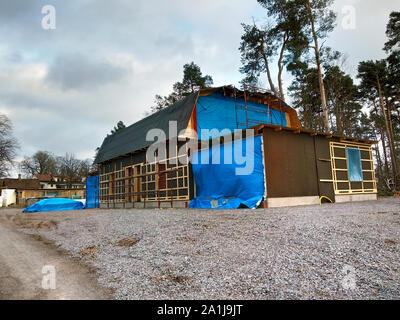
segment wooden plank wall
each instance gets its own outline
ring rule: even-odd
[[[264,128],[263,133],[265,164],[267,187],[267,197],[271,198],[280,197],[289,197],[314,196],[318,195],[318,186],[313,137],[307,134],[295,134],[291,132],[283,131],[275,131],[270,128]]]
[[[263,128],[263,136],[265,163],[267,186],[267,198],[314,196],[326,196],[334,201],[334,192],[332,183],[320,182],[321,179],[331,179],[329,139],[321,136],[313,136],[307,133],[296,133],[284,131],[276,131],[271,128]]]

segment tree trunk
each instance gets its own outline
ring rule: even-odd
[[[376,173],[379,183],[382,183],[383,177],[383,167],[382,160],[379,148],[379,144],[377,144],[374,149],[375,149],[375,155],[377,162],[377,168]],[[373,136],[375,141],[378,141],[378,138],[377,133],[375,129],[373,129]]]
[[[393,152],[393,160],[395,164],[395,167],[396,169],[394,173],[395,177],[395,189],[398,190],[400,189],[400,179],[398,163],[396,155],[396,150],[394,136],[392,119],[391,112],[391,108],[389,103],[386,98],[387,104],[386,103],[387,108],[387,112],[389,127],[391,139],[392,146]]]
[[[396,157],[391,132],[388,117],[386,113],[383,97],[381,87],[380,79],[378,75],[376,76],[378,89],[379,99],[382,111],[384,118],[385,124],[388,140],[389,147],[391,158],[393,175],[394,177],[395,188],[396,187],[398,186],[397,165]]]
[[[376,146],[375,149],[375,154],[377,161],[377,174],[376,172],[378,179],[379,183],[381,184],[383,179],[382,164],[379,148],[379,146]]]
[[[323,117],[325,129],[326,132],[330,132],[329,116],[327,106],[325,89],[323,79],[321,63],[320,59],[318,39],[315,29],[314,21],[314,17],[312,11],[310,3],[310,0],[307,0],[306,3],[312,30],[312,33],[314,41],[314,47],[316,63],[318,70],[318,76],[320,91],[322,108],[323,112]]]
[[[389,126],[391,138],[391,142],[392,140],[394,150],[395,150],[394,141],[393,125],[392,121],[391,108],[390,104],[387,98],[388,97],[385,97],[387,113]],[[396,165],[397,163],[397,158],[396,160]]]
[[[283,68],[282,64],[284,53],[284,52],[288,38],[287,32],[286,31],[283,37],[283,42],[281,47],[280,54],[278,61],[278,82],[280,94],[280,97],[284,102],[285,100],[283,88],[282,76]]]
[[[385,137],[383,131],[380,131],[381,139],[384,155],[385,170],[386,174],[386,178],[390,177],[389,176],[389,172],[388,161],[386,145],[385,141]]]
[[[344,130],[343,129],[344,126],[343,123],[341,116],[342,114],[340,111],[340,109],[337,95],[335,92],[335,108],[334,106],[335,112],[336,124],[337,134],[342,135],[343,135]]]
[[[261,53],[263,57],[266,70],[267,76],[271,91],[277,96],[279,96],[277,91],[273,83],[269,67],[269,63],[264,51],[262,47],[261,49]]]

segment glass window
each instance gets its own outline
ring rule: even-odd
[[[348,170],[349,180],[352,181],[363,181],[362,165],[361,158],[360,150],[356,148],[347,148],[347,154]]]

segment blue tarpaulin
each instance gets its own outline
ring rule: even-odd
[[[265,188],[264,179],[264,172],[261,135],[256,137],[246,139],[200,151],[194,154],[192,160],[192,165],[196,186],[196,198],[191,201],[189,207],[194,208],[237,209],[241,204],[254,209],[261,201],[264,195]],[[247,160],[245,161],[237,156],[240,155]],[[246,155],[246,146],[247,148],[247,158]],[[220,163],[216,164],[218,159]],[[229,160],[232,159],[231,164]]]
[[[360,150],[356,148],[347,148],[347,157],[348,167],[349,181],[358,182],[363,180],[361,157]]]
[[[84,209],[84,206],[82,202],[76,201],[71,199],[61,198],[54,198],[52,199],[46,199],[39,201],[32,205],[24,209],[23,212],[33,212],[52,211],[75,210]]]
[[[251,127],[261,123],[280,125],[287,126],[286,117],[285,113],[271,108],[264,104],[260,104],[249,100],[245,103],[244,98],[238,98],[236,102],[231,97],[225,96],[219,93],[215,93],[207,96],[200,96],[197,101],[196,105],[197,131],[199,140],[205,139],[209,139],[209,137],[202,137],[201,129],[209,129],[214,128],[220,131],[224,129],[228,129],[232,131],[236,129],[246,129],[246,111],[242,108],[247,104],[247,117],[250,121],[247,126]],[[213,134],[212,138],[225,134]],[[239,107],[235,109],[235,103]]]
[[[98,208],[99,206],[99,175],[95,175],[97,176],[93,176],[87,177],[86,182],[86,208]]]

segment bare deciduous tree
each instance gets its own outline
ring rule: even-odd
[[[10,170],[13,165],[16,154],[16,150],[18,149],[18,144],[16,140],[12,134],[12,124],[10,120],[6,115],[0,114],[0,178],[8,175]]]
[[[46,151],[37,151],[33,156],[29,157],[25,157],[21,162],[21,168],[26,177],[34,177],[38,174],[57,174],[57,164],[56,159],[54,155]]]
[[[71,188],[73,182],[75,182],[88,174],[92,169],[92,162],[90,159],[84,160],[80,160],[76,158],[73,154],[66,153],[66,155],[61,157],[57,157],[57,163],[58,171],[59,175],[63,177]]]

